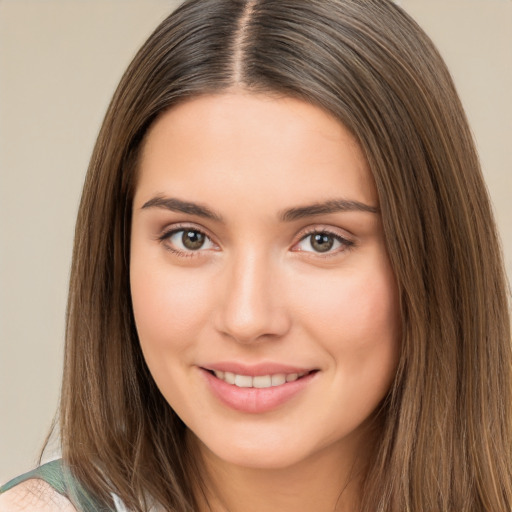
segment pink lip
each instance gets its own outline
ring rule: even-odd
[[[280,364],[271,362],[248,365],[235,362],[218,362],[216,363],[202,365],[203,368],[209,370],[229,372],[241,375],[253,376],[257,376],[281,374],[304,373],[312,371],[312,368],[304,368]]]
[[[203,368],[200,368],[201,373],[208,387],[215,397],[222,403],[230,408],[244,413],[259,414],[271,411],[283,405],[295,397],[308,387],[315,377],[318,372],[312,372],[299,379],[279,386],[264,388],[243,388],[229,384],[218,378],[209,371]],[[257,369],[261,372],[255,374],[247,372],[247,366],[243,371],[233,372],[246,375],[265,375],[279,373],[301,373],[294,371],[275,371],[260,373],[264,370]]]

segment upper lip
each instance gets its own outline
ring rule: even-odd
[[[314,370],[314,368],[310,368],[290,365],[273,362],[265,362],[254,364],[245,364],[238,362],[223,361],[204,365],[200,367],[207,370],[215,371],[230,372],[238,375],[255,376],[259,376],[281,374],[307,373]]]

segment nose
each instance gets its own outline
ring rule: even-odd
[[[276,340],[283,336],[289,329],[291,324],[289,312],[287,311],[282,284],[282,276],[277,265],[271,263],[270,258],[263,254],[248,251],[236,258],[226,270],[222,284],[222,291],[217,311],[217,329],[224,335],[228,336],[240,343],[250,343],[267,340]]]

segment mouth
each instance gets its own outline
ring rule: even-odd
[[[279,369],[283,373],[275,373],[277,369],[245,369],[245,374],[242,367],[236,372],[225,369],[199,367],[209,390],[223,405],[240,412],[254,414],[266,413],[277,409],[289,403],[300,403],[300,396],[313,386],[319,370],[307,370],[295,368]],[[235,370],[231,364],[229,370]]]
[[[279,373],[254,376],[234,373],[228,371],[212,370],[204,369],[212,375],[228,384],[243,388],[256,388],[261,389],[281,386],[287,383],[294,382],[308,375],[317,371],[317,370],[289,373]]]

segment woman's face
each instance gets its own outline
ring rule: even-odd
[[[137,330],[146,362],[162,394],[208,452],[230,463],[255,467],[285,467],[324,452],[338,457],[364,442],[364,424],[389,389],[397,364],[399,325],[396,286],[386,251],[376,189],[362,151],[348,131],[321,109],[295,99],[237,92],[197,97],[164,113],[150,129],[143,147],[133,209],[131,253],[131,289]]]

